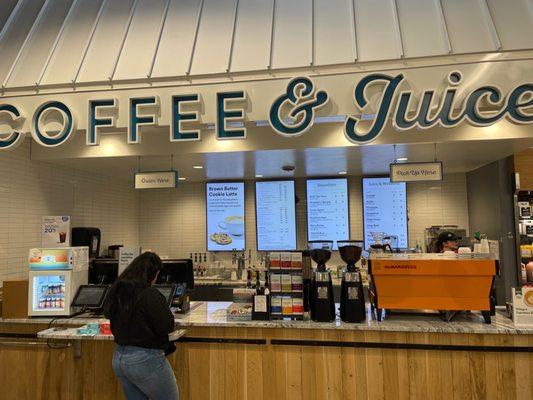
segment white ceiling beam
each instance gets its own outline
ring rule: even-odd
[[[236,25],[237,23],[238,14],[239,0],[235,0],[235,5],[233,21],[232,32],[230,47],[229,53],[228,64],[226,70],[227,73],[230,73],[233,56],[233,52],[235,40]]]
[[[267,67],[270,71],[271,67],[272,69],[273,57],[274,38],[275,32],[275,18],[276,4],[276,0],[273,0],[272,7],[271,29],[270,41],[269,58],[269,63]]]
[[[190,76],[191,71],[194,58],[195,51],[196,49],[199,31],[203,10],[205,0],[201,0],[201,3],[199,7],[197,17],[194,37],[189,62],[186,73],[187,76]]]
[[[94,36],[104,10],[107,4],[108,0],[103,0],[90,32],[90,34],[84,47],[84,50],[76,71],[75,75],[71,79],[71,83],[76,83],[80,73],[83,65],[91,43]]]
[[[29,32],[20,48],[18,53],[8,72],[4,81],[2,84],[2,87],[5,88],[12,75],[14,70],[28,43],[34,34],[40,22],[44,15],[49,4],[51,0],[46,0],[39,12]]]
[[[487,0],[479,0],[484,17],[488,24],[489,29],[492,39],[497,51],[502,50],[502,46],[501,41],[498,34],[491,11],[487,3]]]
[[[397,38],[397,42],[399,49],[399,57],[402,58],[405,56],[403,41],[400,23],[399,19],[398,10],[397,0],[391,0],[392,6],[393,16],[395,23],[395,29]]]
[[[436,0],[436,7],[439,13],[439,16],[441,20],[442,29],[444,34],[445,42],[449,54],[453,53],[453,49],[452,48],[448,30],[447,23],[442,4],[442,0]]]
[[[126,26],[123,35],[120,47],[116,58],[111,72],[108,78],[111,82],[112,81],[116,72],[120,58],[122,54],[127,36],[128,35],[135,12],[136,8],[138,4],[139,0],[135,0],[130,12]]]
[[[315,63],[315,12],[315,0],[311,0],[311,53],[311,59],[309,65],[314,67]]]
[[[2,29],[0,32],[0,41],[1,41],[10,27],[23,4],[24,0],[18,0],[17,4],[15,6],[11,12]]]
[[[54,42],[50,50],[46,60],[41,70],[37,80],[36,85],[39,86],[47,69],[54,54],[56,50],[60,40],[66,27],[70,23],[70,19],[71,19],[74,11],[80,0],[74,0],[71,5],[69,10],[62,24]]]
[[[149,70],[147,74],[147,78],[151,78],[155,64],[161,41],[164,28],[166,24],[169,9],[171,0],[167,0],[167,1],[162,17],[159,29],[159,32],[157,41],[152,59]]]
[[[358,57],[357,32],[356,24],[357,26],[356,19],[355,4],[353,2],[357,0],[348,0],[349,5],[351,8],[351,26],[353,30],[352,41],[352,49],[353,57],[354,61],[357,61]]]

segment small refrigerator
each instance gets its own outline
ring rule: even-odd
[[[88,247],[73,247],[61,249],[31,249],[29,264],[28,312],[28,316],[69,316],[75,313],[71,306],[72,301],[80,285],[87,284],[88,278]]]

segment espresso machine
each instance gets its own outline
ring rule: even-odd
[[[364,244],[363,241],[347,240],[337,242],[340,255],[343,261],[347,264],[345,269],[343,269],[341,285],[340,310],[340,317],[342,321],[347,322],[356,323],[365,321],[366,317],[366,312],[362,281],[360,272],[355,264],[360,260]]]
[[[335,320],[335,308],[333,286],[330,271],[326,269],[326,262],[331,258],[331,250],[333,245],[333,241],[308,241],[309,253],[312,259],[317,265],[317,267],[313,274],[311,285],[310,305],[311,317],[314,321],[321,322],[330,322]]]

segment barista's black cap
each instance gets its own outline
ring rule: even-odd
[[[462,238],[458,237],[454,234],[451,232],[447,231],[439,234],[438,238],[438,242],[441,243],[443,243],[447,241],[456,241]]]

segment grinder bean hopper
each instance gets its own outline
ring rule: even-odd
[[[347,322],[363,322],[366,318],[366,312],[362,281],[360,272],[356,265],[361,257],[363,246],[363,241],[350,240],[338,241],[339,252],[342,259],[347,265],[342,274],[340,308],[340,316],[342,321]]]
[[[326,267],[326,262],[331,258],[331,250],[333,245],[333,241],[309,241],[308,244],[310,256],[317,265],[317,267],[313,274],[311,286],[310,306],[311,312],[311,317],[314,321],[323,322],[330,322],[335,320],[335,310],[333,286],[330,272]]]

